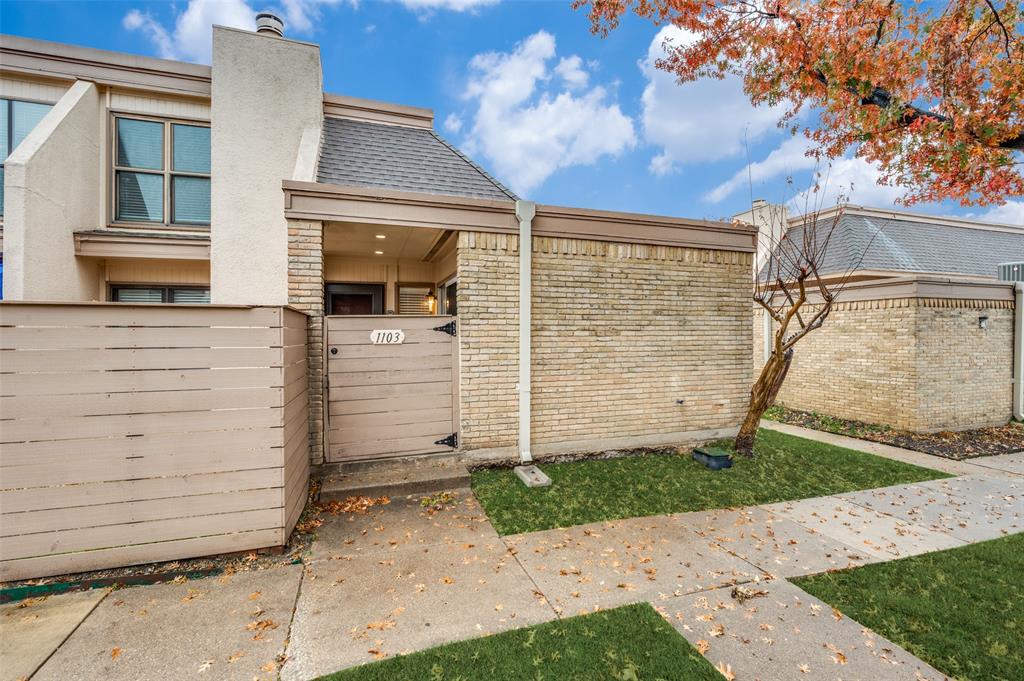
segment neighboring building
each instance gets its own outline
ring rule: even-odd
[[[1012,282],[998,280],[1000,264],[1024,260],[1024,226],[1001,225],[847,205],[820,212],[816,218],[820,230],[835,226],[821,272],[826,280],[849,280],[825,325],[796,345],[794,361],[777,401],[787,407],[918,431],[971,428],[1005,424],[1020,407],[1019,359],[1015,369],[1014,348],[1022,343],[1021,332],[1015,332],[1015,309],[1019,300]],[[768,317],[755,305],[754,336],[754,372],[759,372],[770,346]],[[786,238],[799,239],[806,222],[800,215],[786,220]],[[812,293],[811,304],[821,299]]]
[[[214,27],[211,68],[7,36],[0,41],[0,94],[13,126],[4,167],[4,296],[13,300],[289,305],[308,314],[311,459],[316,463],[455,450],[502,456],[700,440],[734,433],[743,415],[751,379],[749,294],[755,230],[722,223],[539,205],[521,200],[435,132],[430,110],[323,93],[319,46],[281,38],[270,24],[258,33]],[[519,238],[530,234],[530,257],[520,261]]]

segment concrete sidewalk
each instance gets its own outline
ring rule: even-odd
[[[940,471],[953,475],[969,475],[1024,476],[1024,452],[959,460],[950,459],[870,441],[768,420],[762,419],[759,427],[795,436],[867,453]]]
[[[186,582],[62,596],[0,607],[2,679],[175,679],[182,678],[303,680],[384,657],[639,600],[651,601],[690,642],[707,642],[709,660],[730,665],[738,679],[942,679],[934,669],[786,582],[785,578],[854,566],[963,545],[1024,530],[1024,479],[988,466],[989,473],[756,507],[637,518],[499,538],[469,490],[458,490],[457,502],[437,511],[422,508],[416,499],[396,500],[362,515],[327,517],[306,564]],[[742,603],[730,595],[737,584],[758,595]]]

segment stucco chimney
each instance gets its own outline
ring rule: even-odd
[[[772,250],[774,244],[778,243],[786,231],[788,216],[788,208],[782,204],[771,204],[763,199],[754,199],[750,209],[733,216],[734,221],[754,226],[758,229],[758,245],[754,270],[756,275],[763,266]]]
[[[279,37],[283,37],[283,31],[284,25],[282,20],[277,16],[269,12],[262,12],[256,15],[256,32],[262,34],[273,35]]]

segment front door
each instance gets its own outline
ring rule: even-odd
[[[450,451],[457,445],[454,437],[458,430],[457,395],[457,322],[455,316],[400,315],[396,316],[326,316],[326,366],[328,385],[326,430],[328,462],[338,462]]]

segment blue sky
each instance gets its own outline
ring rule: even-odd
[[[748,207],[751,196],[784,202],[809,185],[813,170],[803,156],[803,143],[774,128],[775,112],[751,108],[735,81],[678,84],[650,66],[669,30],[630,17],[606,39],[591,35],[585,14],[571,10],[570,1],[428,0],[361,1],[335,0],[199,0],[168,2],[0,2],[0,30],[6,33],[132,53],[209,62],[209,26],[214,23],[250,27],[254,10],[275,9],[285,17],[287,36],[320,43],[327,92],[433,108],[438,130],[523,196],[544,203],[705,218],[727,217]],[[850,194],[852,202],[889,208],[899,192],[874,185],[874,169],[857,159],[835,160],[826,192]],[[998,221],[1024,224],[1024,201],[974,212]],[[961,215],[969,212],[953,204],[915,206],[915,211]],[[752,163],[753,187],[748,183],[747,159]]]

